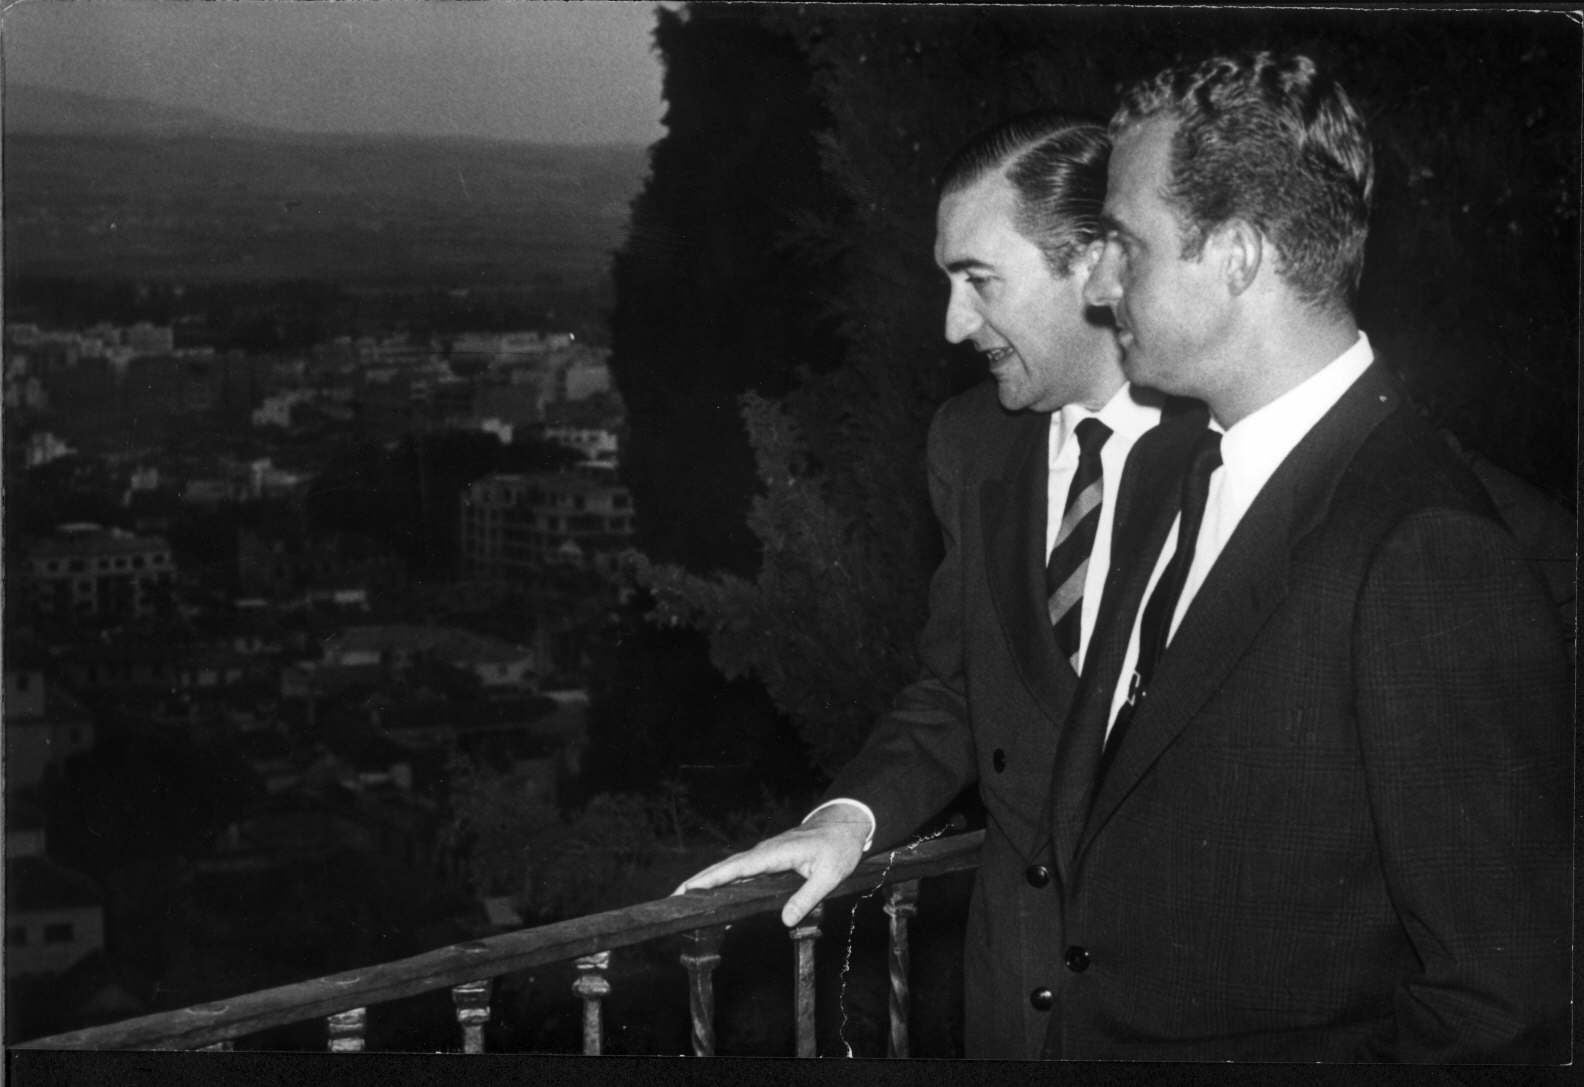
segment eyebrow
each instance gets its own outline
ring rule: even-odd
[[[949,273],[963,272],[979,270],[992,270],[992,265],[974,258],[964,258],[945,264],[945,270]]]

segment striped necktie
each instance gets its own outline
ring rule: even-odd
[[[1090,555],[1100,519],[1103,491],[1101,450],[1111,433],[1110,429],[1093,416],[1079,422],[1075,430],[1080,452],[1079,461],[1069,488],[1059,530],[1047,563],[1045,585],[1048,598],[1048,614],[1059,650],[1078,671],[1083,590]]]

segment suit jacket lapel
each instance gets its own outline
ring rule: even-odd
[[[1277,468],[1243,518],[1193,600],[1160,663],[1149,691],[1096,793],[1079,844],[1080,852],[1221,683],[1256,637],[1266,620],[1285,596],[1293,547],[1325,517],[1335,488],[1360,444],[1382,419],[1401,404],[1401,396],[1378,362],[1365,372]],[[1129,633],[1134,610],[1126,615]]]
[[[1034,415],[1015,419],[1020,431],[1011,441],[1000,477],[987,480],[981,489],[981,511],[987,571],[993,601],[1022,680],[1053,725],[1060,723],[1070,707],[1076,676],[1058,650],[1048,618],[1044,582],[1050,416]]]

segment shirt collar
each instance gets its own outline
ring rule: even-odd
[[[1223,462],[1230,468],[1267,477],[1309,431],[1337,402],[1373,361],[1373,352],[1366,334],[1360,331],[1356,342],[1335,359],[1301,383],[1226,429],[1221,446]]]
[[[1136,388],[1129,383],[1125,383],[1099,411],[1073,404],[1062,407],[1052,418],[1052,432],[1049,447],[1049,464],[1053,467],[1067,448],[1079,422],[1086,418],[1097,417],[1115,434],[1122,435],[1130,444],[1160,421],[1162,397],[1151,390]]]

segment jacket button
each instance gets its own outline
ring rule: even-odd
[[[1049,1011],[1052,1007],[1054,1002],[1053,991],[1049,988],[1041,987],[1033,990],[1030,995],[1030,1003],[1035,1010],[1042,1011]]]
[[[1028,883],[1032,886],[1038,888],[1045,887],[1050,882],[1051,876],[1050,870],[1042,865],[1032,865],[1026,869],[1025,875]]]
[[[1072,972],[1081,973],[1085,971],[1090,964],[1090,955],[1084,947],[1074,945],[1066,949],[1064,962],[1067,968]]]
[[[992,764],[995,772],[999,773],[1005,771],[1006,761],[1006,756],[1003,749],[997,748],[992,752]]]

